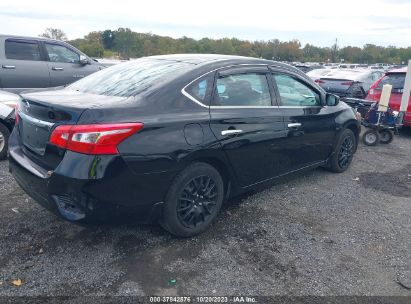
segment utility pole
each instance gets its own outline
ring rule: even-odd
[[[337,58],[338,45],[338,41],[336,37],[335,42],[335,43],[332,47],[331,52],[332,62],[336,62]]]

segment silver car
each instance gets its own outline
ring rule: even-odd
[[[328,92],[342,97],[365,98],[369,90],[371,85],[383,75],[383,72],[377,70],[363,69],[336,69],[330,71],[323,75],[318,75],[318,77],[313,77],[315,82],[319,84],[324,90]],[[310,76],[309,72],[307,75]]]
[[[93,60],[69,44],[64,42],[46,38],[38,38],[0,35],[0,89],[11,92],[18,93],[24,90],[35,88],[55,87],[65,85],[73,82],[79,79],[106,67],[100,63]]]

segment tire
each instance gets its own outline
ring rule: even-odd
[[[373,129],[369,129],[363,134],[362,139],[364,144],[368,146],[373,146],[377,145],[380,141],[380,137],[379,132]]]
[[[394,138],[394,132],[392,130],[386,129],[384,130],[379,131],[380,143],[384,144],[388,144],[392,142]]]
[[[356,138],[352,130],[348,129],[342,130],[342,132],[338,140],[334,153],[329,162],[329,167],[328,165],[329,170],[336,173],[340,173],[346,171],[349,167],[352,161],[356,148]]]
[[[2,160],[6,158],[7,156],[8,145],[8,141],[10,136],[10,132],[8,128],[3,124],[0,121],[0,160]]]
[[[159,224],[165,229],[176,236],[181,237],[190,237],[204,232],[216,218],[222,204],[224,195],[224,183],[222,177],[215,168],[208,164],[198,162],[189,166],[176,176],[166,195],[165,204],[162,217]]]

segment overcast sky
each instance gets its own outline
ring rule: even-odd
[[[204,37],[216,38],[231,37],[252,40],[266,40],[276,38],[282,40],[299,39],[303,44],[310,43],[320,46],[331,46],[337,37],[339,46],[351,45],[360,46],[369,43],[386,46],[393,45],[400,47],[411,46],[411,0],[345,0],[341,1],[319,0],[301,1],[293,0],[268,1],[262,0],[235,1],[227,0],[155,0],[135,1],[121,0],[109,1],[109,5],[102,4],[103,1],[71,0],[67,1],[55,0],[0,0],[0,34],[10,34],[36,36],[42,33],[46,27],[60,28],[66,33],[69,39],[80,38],[91,31],[128,27],[134,31],[170,36],[175,38],[186,36],[198,39]]]

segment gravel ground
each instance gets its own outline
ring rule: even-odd
[[[335,174],[319,169],[289,178],[264,189],[227,202],[214,226],[202,235],[188,239],[176,239],[157,226],[138,226],[131,223],[81,226],[64,221],[40,207],[20,189],[8,172],[6,160],[0,163],[0,295],[167,295],[291,295],[295,296],[314,295],[384,295],[411,296],[411,143],[411,130],[407,130],[391,144],[368,147],[361,144],[350,169],[342,174]],[[22,285],[18,287],[11,284],[14,279],[22,279]],[[176,279],[176,285],[169,284],[169,279]]]

